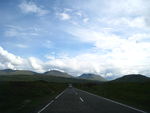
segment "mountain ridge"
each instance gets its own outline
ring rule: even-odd
[[[90,73],[83,73],[83,74],[79,76],[79,78],[91,80],[104,81],[106,81],[106,79],[99,75]]]
[[[150,78],[146,76],[139,74],[128,74],[130,75],[125,75],[114,80],[111,81],[118,82],[143,82],[150,81]]]

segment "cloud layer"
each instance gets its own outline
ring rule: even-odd
[[[84,73],[95,73],[100,74],[105,77],[112,76],[120,76],[125,74],[138,73],[147,74],[147,72],[149,68],[149,62],[145,62],[147,61],[147,59],[143,59],[143,57],[140,57],[140,55],[134,52],[133,54],[132,51],[131,49],[131,53],[122,53],[122,48],[120,49],[114,50],[112,54],[109,53],[101,55],[103,54],[99,53],[85,53],[74,57],[64,56],[60,55],[63,57],[59,58],[54,58],[56,57],[49,55],[48,57],[47,55],[48,61],[45,62],[40,60],[41,59],[34,58],[36,57],[23,58],[19,56],[15,56],[14,54],[8,52],[1,47],[0,48],[0,63],[1,69],[11,68],[12,69],[26,69],[38,72],[44,72],[53,69],[57,69],[65,71],[71,74],[76,76],[81,74]],[[150,56],[146,56],[144,57],[149,59]],[[142,54],[145,55],[147,54]],[[134,57],[133,55],[134,53]]]
[[[19,6],[21,10],[25,13],[34,13],[40,16],[44,15],[49,13],[49,11],[42,8],[38,6],[33,2],[29,2],[23,1],[25,2],[22,2]]]
[[[149,67],[150,69],[150,34],[149,30],[150,26],[150,2],[147,0],[125,0],[113,0],[109,1],[103,0],[78,0],[72,1],[64,0],[62,3],[60,0],[48,1],[43,2],[35,0],[30,1],[24,0],[19,3],[15,1],[11,3],[0,4],[1,6],[7,4],[6,6],[0,7],[2,17],[0,23],[1,28],[0,33],[0,69],[10,68],[15,69],[27,69],[39,72],[43,72],[52,69],[57,69],[65,71],[76,76],[82,73],[87,73],[87,72],[99,74],[106,77],[123,76],[121,75],[136,73],[150,75]],[[9,8],[14,6],[14,9]]]

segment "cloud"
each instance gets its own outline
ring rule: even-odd
[[[131,51],[135,49],[133,49],[130,51],[126,51],[125,53],[121,52],[121,49],[116,50],[116,48],[112,53],[102,54],[99,52],[93,53],[84,53],[73,57],[60,55],[58,55],[62,57],[58,58],[54,57],[54,55],[47,55],[48,60],[44,62],[35,57],[23,58],[20,57],[8,52],[1,47],[0,48],[0,63],[1,69],[9,68],[14,69],[26,69],[38,72],[43,72],[47,71],[51,69],[55,69],[62,70],[76,76],[81,74],[84,73],[96,73],[108,78],[114,77],[118,77],[126,74],[130,74],[137,73],[150,75],[147,70],[149,70],[150,66],[149,67],[150,62],[147,62],[150,57],[147,53],[148,51],[145,54],[145,50],[141,55],[141,51],[138,50],[139,54],[137,52]]]
[[[56,3],[56,9],[54,13],[61,20],[69,20],[70,24],[62,23],[63,28],[55,25],[60,24],[58,20],[53,21],[55,17],[48,16],[49,11],[40,6],[34,2],[29,2],[25,1],[20,4],[19,7],[23,13],[28,14],[33,14],[41,16],[46,15],[44,18],[40,19],[41,24],[40,28],[43,27],[44,31],[52,32],[52,36],[46,35],[44,34],[48,34],[37,29],[29,28],[22,26],[23,27],[9,25],[4,33],[6,37],[27,37],[38,36],[40,32],[42,37],[39,37],[40,42],[44,44],[42,49],[46,49],[44,51],[40,51],[40,55],[46,51],[47,48],[50,53],[55,50],[55,54],[46,55],[47,61],[42,61],[34,56],[27,58],[23,58],[10,53],[2,48],[0,50],[0,67],[4,68],[23,69],[28,69],[37,71],[41,72],[46,71],[50,69],[56,69],[63,70],[71,74],[78,75],[85,72],[90,72],[100,74],[107,77],[114,76],[120,76],[126,74],[137,73],[150,75],[149,69],[150,67],[150,37],[149,28],[146,26],[150,23],[149,4],[148,0],[127,0],[125,3],[124,0],[113,0],[109,2],[105,0],[93,0],[84,1],[80,1],[60,4],[58,8]],[[72,37],[79,47],[75,47],[80,50],[80,44],[86,48],[85,52],[76,54],[73,49],[71,52],[65,49],[66,46],[61,48],[58,46],[55,48],[56,45],[60,44],[64,44],[64,38],[72,43]],[[15,45],[19,47],[25,48],[27,46],[20,43]],[[69,54],[65,55],[59,54],[64,51]],[[37,40],[33,44],[37,44]],[[46,41],[40,41],[44,39]],[[53,44],[51,40],[55,42]],[[63,8],[68,7],[70,8]]]
[[[42,66],[43,65],[42,61],[41,61],[38,59],[34,57],[30,57],[29,60],[29,62],[34,70],[34,71],[43,72],[45,71]]]
[[[6,68],[15,69],[20,69],[31,70],[39,72],[44,72],[44,71],[41,66],[42,66],[42,61],[39,60],[33,57],[26,58],[26,59],[19,56],[13,55],[15,54],[10,53],[2,48],[1,46],[0,48],[0,66],[1,66],[0,68],[3,69],[8,69]]]
[[[45,15],[49,13],[49,11],[42,8],[43,7],[38,6],[33,2],[29,2],[26,1],[22,2],[20,5],[19,3],[19,8],[23,11],[21,12],[28,13],[34,13],[40,16],[41,16]]]
[[[1,47],[0,48],[0,62],[3,66],[3,68],[10,68],[14,69],[19,65],[23,65],[24,63],[24,59],[18,56],[16,56],[8,52]]]
[[[25,37],[32,37],[30,36],[34,37],[39,35],[39,31],[35,31],[37,30],[33,27],[34,28],[30,27],[27,27],[29,28],[25,27],[12,25],[8,25],[7,24],[6,29],[4,33],[5,36],[8,37],[20,37],[18,38]]]
[[[72,17],[68,14],[64,12],[65,13],[60,13],[58,14],[61,20],[70,20],[71,18]]]
[[[89,20],[89,18],[84,18],[83,21],[85,23],[87,23]]]
[[[111,26],[116,26],[119,27],[117,26],[122,27],[120,26],[125,27],[135,28],[139,28],[143,29],[144,28],[145,30],[146,26],[145,20],[143,16],[140,16],[136,17],[132,18],[134,17],[124,17],[110,18],[112,19],[108,18],[105,18],[99,19],[99,22],[103,22]]]
[[[112,66],[110,68],[112,68],[117,69],[120,74],[140,73],[143,70],[148,70],[149,61],[150,57],[149,53],[150,51],[150,46],[149,33],[143,33],[131,34],[131,36],[125,38],[121,36],[111,32],[106,32],[102,30],[97,30],[86,27],[85,28],[81,27],[80,28],[76,28],[70,29],[67,31],[72,35],[73,35],[75,39],[80,41],[83,43],[89,43],[94,45],[93,51],[97,51],[94,54],[98,56],[91,60],[90,59],[88,60],[92,62],[95,60],[97,61],[92,64],[96,66],[97,62],[98,62],[99,67],[96,67],[100,70],[96,72],[102,72],[104,71],[99,69],[102,67],[104,67],[106,71],[109,68],[107,67],[108,65]],[[101,65],[102,61],[103,62],[105,63],[106,67]],[[98,60],[98,58],[100,59],[102,60]]]
[[[28,46],[23,44],[16,44],[16,47],[23,48],[28,48]]]

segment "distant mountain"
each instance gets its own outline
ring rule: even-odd
[[[81,75],[80,74],[79,78],[90,80],[102,81],[106,81],[106,79],[105,79],[99,75],[94,74],[90,73],[85,73]]]
[[[141,82],[150,81],[150,78],[140,74],[129,74],[131,75],[126,75],[122,77],[118,78],[112,81],[117,82]]]
[[[5,70],[0,70],[0,71],[5,72],[14,72],[16,70],[8,69],[3,69]]]
[[[67,73],[55,70],[50,70],[52,71],[48,71],[43,74],[46,75],[50,75],[60,77],[73,77]]]
[[[56,70],[47,71],[47,72],[40,74],[42,73],[38,73],[26,70],[16,70],[7,69],[3,70],[0,70],[0,81],[37,81],[41,80],[44,81],[53,82],[70,83],[98,83],[102,81],[104,81],[106,80],[102,77],[98,75],[92,74],[84,74],[79,77],[74,77],[70,75],[67,73]]]
[[[64,72],[56,71],[58,70],[53,70],[46,72],[42,74],[36,73],[31,71],[21,70],[15,70],[8,69],[4,70],[0,70],[0,81],[45,81],[50,82],[65,83],[99,83],[99,81],[95,80],[96,81],[92,80],[92,81],[87,79],[83,79],[76,77],[74,77]]]
[[[0,75],[33,75],[38,73],[26,70],[17,70],[7,69],[3,69],[5,70],[0,70]]]

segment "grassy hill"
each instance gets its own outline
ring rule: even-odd
[[[118,78],[112,81],[115,82],[145,82],[150,81],[150,78],[143,75],[137,74],[129,74],[131,75],[126,75],[122,77]]]
[[[43,75],[47,75],[59,77],[69,77],[67,78],[74,77],[72,76],[67,73],[55,70],[50,70],[52,71],[48,71],[43,74]]]
[[[40,80],[50,82],[65,83],[97,83],[100,81],[88,80],[82,79],[73,77],[71,78],[67,77],[69,78],[65,77],[61,77],[46,75],[0,75],[0,81],[38,81]]]
[[[0,75],[33,75],[38,74],[36,72],[25,70],[14,70],[10,69],[6,69],[4,70],[0,70]]]
[[[107,80],[102,77],[102,76],[94,74],[89,73],[85,73],[81,75],[80,74],[79,78],[90,80],[102,81],[106,81]]]

